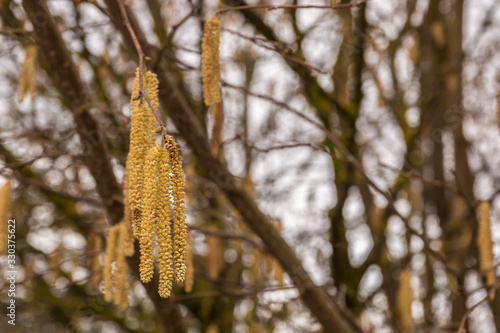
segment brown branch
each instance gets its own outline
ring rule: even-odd
[[[211,230],[203,228],[196,226],[189,226],[190,230],[199,232],[203,234],[209,235],[225,239],[239,239],[244,241],[263,252],[267,252],[266,247],[262,244],[254,240],[246,235],[239,233],[230,232],[218,230]]]
[[[33,31],[23,30],[25,29],[7,28],[3,28],[5,29],[0,29],[0,35],[6,35],[8,36],[13,35],[25,37],[32,37],[33,33]]]
[[[114,223],[118,223],[123,215],[123,202],[121,196],[121,187],[116,180],[111,163],[111,159],[104,135],[97,122],[91,113],[92,99],[86,87],[79,76],[79,72],[71,57],[55,21],[44,1],[33,1],[23,0],[23,6],[34,27],[34,39],[40,50],[40,54],[44,56],[53,74],[53,80],[60,93],[63,100],[73,114],[76,130],[82,143],[83,149],[82,158],[96,182],[96,188],[110,219]]]
[[[469,315],[478,307],[483,303],[488,300],[488,295],[479,301],[474,305],[467,309],[467,310],[463,316],[458,330],[456,333],[466,333],[465,327],[466,321]]]
[[[69,199],[75,201],[82,201],[94,206],[98,207],[102,207],[102,202],[98,200],[93,198],[74,195],[63,191],[58,190],[29,178],[24,177],[21,173],[15,171],[12,174],[13,178],[22,184],[29,186],[33,186],[37,188],[42,192],[55,195],[61,197]]]
[[[306,68],[311,72],[315,71],[319,73],[324,75],[329,74],[324,71],[309,64],[295,56],[290,54],[291,48],[287,45],[283,45],[279,42],[266,39],[265,38],[248,36],[233,30],[226,28],[222,28],[223,31],[226,31],[239,37],[250,41],[256,45],[263,48],[280,54],[281,56]],[[274,48],[266,45],[263,43],[268,43],[274,46]]]
[[[266,4],[250,5],[240,6],[225,8],[219,10],[214,13],[214,15],[232,11],[238,11],[252,9],[265,9],[269,10],[284,9],[335,9],[350,8],[354,7],[359,6],[368,0],[358,0],[353,3],[346,4],[328,5],[327,6],[323,5],[274,5]]]
[[[298,110],[291,107],[284,102],[278,101],[269,96],[250,92],[245,88],[233,85],[223,81],[220,82],[224,86],[243,91],[248,94],[253,96],[270,102],[288,111],[309,123],[318,129],[331,141],[333,145],[341,154],[345,159],[345,161],[353,165],[364,179],[368,185],[387,199],[389,207],[391,208],[395,215],[399,217],[404,222],[406,227],[410,233],[415,235],[423,241],[425,250],[434,257],[443,263],[448,271],[456,276],[459,274],[448,265],[445,257],[440,253],[431,248],[424,234],[422,234],[410,225],[408,218],[404,217],[397,209],[394,204],[394,200],[389,192],[385,191],[377,185],[375,183],[366,173],[362,164],[341,142],[341,141],[320,123]]]
[[[463,195],[463,193],[456,188],[436,179],[427,178],[414,172],[406,172],[402,171],[399,169],[391,166],[380,161],[379,165],[390,170],[398,173],[402,176],[406,178],[410,178],[417,179],[421,180],[422,182],[436,187],[440,187],[450,191],[458,194]]]

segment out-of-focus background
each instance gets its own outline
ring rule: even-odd
[[[204,23],[217,9],[249,5],[332,5],[326,0],[277,1],[211,0],[126,0],[126,6],[131,24],[150,59],[146,65],[160,77],[160,115],[180,147],[186,179],[187,217],[192,239],[195,287],[188,293],[176,285],[172,299],[155,300],[131,271],[130,307],[124,311],[102,298],[102,272],[107,231],[114,222],[112,200],[122,202],[121,184],[129,145],[131,85],[138,65],[136,51],[124,25],[116,0],[67,1],[59,0],[40,1],[50,11],[27,16],[24,3],[17,0],[1,0],[0,9],[0,184],[12,181],[11,210],[2,215],[1,227],[7,229],[7,218],[16,220],[16,326],[8,324],[9,289],[7,256],[1,258],[0,332],[173,332],[168,320],[180,323],[176,332],[344,332],[325,326],[324,306],[309,298],[307,281],[312,280],[333,306],[329,308],[354,330],[369,332],[500,332],[500,298],[496,275],[500,254],[499,195],[500,191],[500,74],[500,2],[493,0],[369,0],[354,7],[328,9],[259,7],[219,13],[221,24],[221,75],[222,111],[203,106],[200,49]],[[273,249],[273,240],[257,229],[251,215],[261,211],[280,234],[287,249]],[[293,248],[304,268],[274,259]],[[80,110],[95,120],[95,133],[89,133],[79,117]],[[492,244],[479,249],[485,235],[479,235],[480,224],[491,230]],[[236,207],[230,184],[235,183],[244,197]],[[194,129],[205,140],[206,156],[194,142]],[[72,67],[82,82],[73,85],[65,66]],[[227,174],[216,173],[210,158],[231,171]],[[57,28],[58,36],[40,35],[51,23]],[[95,168],[99,164],[111,166],[111,179]],[[71,98],[67,92],[80,86],[85,89]],[[66,60],[54,67],[53,54]],[[493,250],[493,263],[484,259]],[[60,53],[63,44],[69,53]]]

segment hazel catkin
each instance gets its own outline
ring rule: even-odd
[[[140,243],[141,258],[140,267],[140,277],[143,282],[148,282],[152,279],[154,270],[154,259],[153,255],[155,235],[155,225],[157,198],[156,188],[158,167],[157,157],[161,147],[157,145],[151,148],[146,158],[144,169],[143,215],[140,227],[141,233],[139,241]]]
[[[158,171],[157,194],[158,203],[157,208],[157,229],[158,261],[160,274],[159,285],[159,296],[166,297],[170,296],[174,276],[172,235],[171,220],[171,214],[170,205],[160,203],[170,203],[170,160],[169,151],[161,149],[158,153]]]
[[[29,91],[32,101],[35,93],[35,79],[37,56],[37,49],[35,45],[28,45],[25,50],[25,56],[21,68],[19,80],[18,97],[19,104],[23,102],[25,94]]]
[[[167,136],[166,148],[170,153],[172,180],[172,198],[174,214],[173,219],[174,243],[174,261],[176,282],[180,282],[184,281],[186,272],[186,258],[187,236],[186,211],[185,204],[185,196],[184,187],[185,189],[184,173],[182,167],[182,158],[180,156],[173,137]]]
[[[10,211],[11,199],[12,185],[10,179],[0,188],[0,255],[7,255],[8,243],[8,222]]]
[[[140,221],[142,218],[142,204],[144,176],[144,165],[146,156],[149,150],[154,144],[156,139],[155,132],[155,128],[156,120],[146,101],[141,97],[139,73],[139,68],[137,72],[133,85],[131,101],[132,119],[130,138],[130,148],[127,160],[126,172],[128,176],[128,197],[132,218],[133,230],[134,236],[139,237],[141,233],[139,229]],[[155,74],[148,71],[143,75],[143,88],[147,91],[147,96],[153,107],[158,108],[158,81]]]
[[[131,239],[134,240],[128,223],[124,220],[109,229],[106,247],[106,256],[104,268],[104,297],[106,301],[110,301],[124,309],[128,308],[129,304],[128,295],[130,288],[128,269],[126,258],[132,254],[127,248]]]
[[[482,273],[486,278],[486,282],[488,286],[493,286],[495,282],[496,278],[496,271],[494,267],[495,262],[494,257],[492,235],[491,231],[490,212],[490,204],[486,201],[482,201],[479,207],[480,209],[480,215],[478,235],[477,241],[479,250],[479,261],[480,269]]]
[[[211,106],[217,103],[220,103],[221,99],[219,87],[220,79],[220,73],[221,69],[220,64],[220,53],[219,49],[220,41],[220,34],[221,28],[219,19],[215,16],[211,16],[205,24],[202,42],[202,71],[203,89],[204,101],[207,106]]]
[[[109,230],[108,235],[106,246],[106,255],[103,274],[104,294],[104,299],[109,302],[113,299],[112,291],[113,285],[112,271],[113,269],[113,263],[115,259],[116,242],[118,230],[115,225]]]

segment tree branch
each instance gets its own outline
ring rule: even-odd
[[[353,3],[332,5],[282,5],[262,4],[252,5],[248,5],[232,7],[224,8],[219,10],[214,13],[215,15],[227,12],[234,11],[239,11],[251,9],[265,9],[269,10],[282,9],[335,9],[350,8],[358,6],[366,2],[368,0],[358,0]]]

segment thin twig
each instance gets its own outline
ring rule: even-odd
[[[425,250],[443,263],[448,271],[456,276],[459,274],[456,271],[448,265],[445,257],[439,252],[432,249],[428,243],[424,235],[412,227],[411,226],[408,219],[402,215],[396,207],[390,193],[379,187],[367,174],[362,164],[341,142],[338,138],[334,135],[322,124],[296,109],[291,107],[284,102],[278,101],[269,96],[250,92],[246,88],[233,85],[223,81],[221,81],[221,85],[234,89],[242,91],[250,95],[270,102],[288,111],[309,123],[321,131],[332,143],[336,150],[337,150],[343,155],[347,162],[353,165],[363,177],[369,186],[386,198],[388,205],[394,213],[397,216],[403,221],[408,231],[423,240]]]
[[[240,239],[250,244],[256,248],[263,252],[267,252],[267,248],[262,244],[241,233],[235,233],[218,230],[211,230],[195,226],[189,226],[188,228],[192,231],[194,231],[213,236],[226,239],[230,239],[232,238],[236,239]]]
[[[145,64],[146,57],[144,53],[136,35],[131,25],[125,8],[122,1],[116,1],[119,5],[124,24],[128,31],[131,37],[137,52],[139,60],[139,82],[140,98],[145,100],[149,107],[152,111],[158,123],[162,128],[161,132],[163,137],[166,133],[166,127],[159,115],[157,111],[152,104],[148,97],[147,92],[144,88],[143,79]],[[161,143],[163,147],[163,139]]]
[[[483,303],[488,300],[488,295],[486,296],[474,305],[468,309],[467,310],[463,316],[458,330],[456,333],[466,333],[465,326],[466,321],[469,315],[478,307]]]
[[[440,187],[456,193],[462,195],[462,192],[458,189],[443,182],[436,179],[427,178],[423,176],[413,172],[406,172],[399,170],[399,169],[379,161],[379,165],[392,171],[397,172],[401,175],[407,178],[413,178],[421,180],[422,182],[436,187]]]
[[[223,31],[226,31],[237,36],[248,40],[252,42],[256,45],[268,50],[279,53],[281,56],[306,68],[311,72],[315,71],[319,73],[324,75],[329,74],[321,69],[315,67],[308,64],[304,61],[293,55],[289,54],[292,51],[289,45],[283,45],[278,42],[259,37],[254,37],[245,35],[233,30],[225,28],[222,28]],[[266,45],[263,43],[268,43],[274,46],[274,48]]]
[[[41,192],[58,196],[60,197],[69,199],[74,201],[78,201],[85,202],[96,207],[102,207],[102,202],[96,199],[88,197],[82,196],[73,195],[73,194],[55,189],[42,183],[29,178],[25,177],[19,172],[13,169],[10,169],[14,172],[10,175],[20,183],[26,186],[32,186],[38,188]],[[3,170],[8,170],[10,168],[0,169],[0,174],[3,174]]]
[[[346,4],[328,5],[327,6],[323,5],[272,5],[268,4],[248,5],[232,7],[224,8],[219,10],[214,13],[214,15],[232,11],[238,11],[252,9],[265,9],[269,10],[282,9],[335,9],[350,8],[358,6],[366,2],[368,0],[358,0],[353,3]]]

